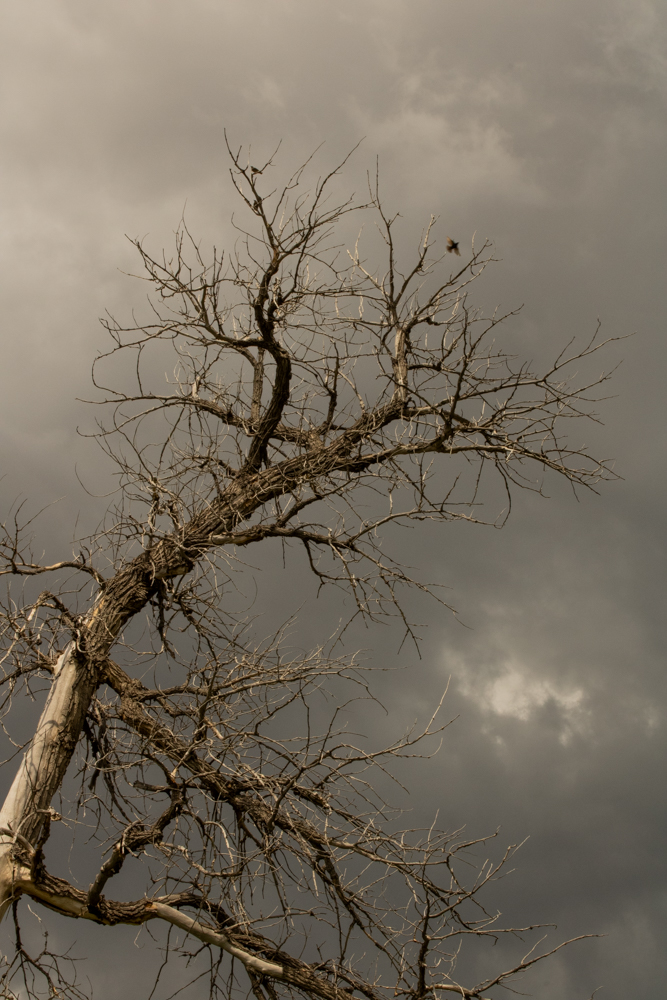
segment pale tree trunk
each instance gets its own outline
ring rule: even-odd
[[[52,799],[61,784],[80,735],[84,719],[97,683],[82,658],[77,657],[74,644],[70,642],[57,661],[50,691],[35,732],[0,811],[0,920],[4,915],[13,897],[15,881],[25,879],[25,872],[19,872],[12,855],[16,841],[27,841],[32,847],[40,831]]]

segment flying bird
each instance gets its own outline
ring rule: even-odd
[[[449,237],[447,239],[447,251],[455,253],[457,256],[461,256],[459,249],[459,243],[454,241]]]

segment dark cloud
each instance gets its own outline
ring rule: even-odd
[[[526,306],[506,336],[521,355],[544,359],[572,336],[589,336],[600,316],[607,336],[639,335],[611,348],[609,364],[623,359],[608,401],[599,405],[606,424],[584,432],[596,453],[615,457],[622,480],[578,502],[558,484],[546,483],[552,499],[521,497],[504,531],[458,524],[435,535],[425,528],[397,542],[428,577],[447,584],[465,627],[434,607],[415,605],[417,618],[428,621],[421,663],[386,632],[352,634],[374,665],[406,668],[377,676],[380,693],[398,727],[428,712],[451,676],[446,712],[460,715],[436,760],[406,770],[414,810],[425,818],[436,802],[447,824],[484,832],[501,823],[503,840],[531,838],[517,859],[517,872],[498,895],[506,909],[531,919],[556,919],[563,934],[605,930],[609,937],[566,954],[533,982],[547,1000],[585,999],[600,984],[607,1000],[658,994],[664,981],[665,885],[664,457],[665,285],[664,191],[667,14],[650,0],[468,0],[338,0],[223,2],[30,0],[3,7],[0,40],[4,219],[0,235],[3,390],[0,396],[3,496],[31,495],[36,506],[64,496],[44,521],[50,550],[67,543],[77,514],[91,527],[104,509],[77,484],[75,464],[94,493],[110,487],[103,461],[75,428],[91,419],[75,398],[87,396],[89,364],[102,342],[96,318],[106,309],[125,316],[143,295],[121,272],[134,269],[133,252],[123,237],[147,234],[154,247],[168,244],[184,208],[193,233],[224,246],[232,208],[222,131],[261,159],[282,139],[285,171],[325,139],[322,164],[341,156],[365,136],[345,181],[360,192],[379,154],[385,199],[404,214],[404,243],[411,246],[431,212],[442,217],[443,233],[468,246],[473,235],[494,237],[502,260],[478,291],[484,305]],[[122,996],[137,973],[105,956],[131,942],[134,934],[87,929],[81,946],[99,965],[104,996]],[[268,623],[290,613],[282,568],[271,552],[263,565],[259,606]],[[326,598],[303,624],[303,645],[335,626],[341,608]],[[291,578],[291,599],[307,601],[311,586]]]

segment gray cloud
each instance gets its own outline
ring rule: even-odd
[[[659,992],[664,979],[665,883],[664,459],[665,281],[664,184],[667,14],[650,0],[482,0],[244,1],[119,0],[111,5],[72,0],[30,0],[3,8],[0,43],[3,221],[0,236],[3,379],[0,441],[6,502],[22,492],[38,505],[65,496],[45,517],[43,544],[55,551],[68,543],[76,516],[91,527],[104,509],[77,484],[74,468],[101,494],[111,483],[99,454],[74,431],[91,418],[75,397],[87,397],[90,361],[103,342],[96,320],[105,308],[125,317],[144,293],[120,272],[135,268],[128,236],[147,234],[154,248],[169,244],[184,207],[193,233],[224,246],[234,202],[228,183],[222,130],[262,155],[284,140],[279,162],[286,170],[326,140],[322,164],[342,156],[365,135],[344,182],[360,193],[378,154],[386,201],[404,214],[404,244],[411,247],[431,212],[442,217],[442,237],[493,237],[502,259],[478,293],[485,307],[526,305],[505,336],[519,354],[542,359],[571,337],[591,334],[599,315],[606,336],[639,335],[610,348],[610,363],[623,359],[608,401],[599,406],[606,425],[585,431],[594,451],[615,457],[623,480],[578,503],[557,484],[547,484],[553,498],[521,497],[503,532],[454,524],[447,533],[414,532],[397,542],[426,576],[447,584],[466,628],[432,607],[415,604],[415,616],[427,623],[422,662],[385,632],[351,634],[349,643],[367,647],[371,664],[407,668],[378,678],[380,693],[398,727],[428,710],[452,675],[446,711],[459,716],[436,760],[408,769],[413,809],[426,818],[439,787],[441,816],[481,833],[502,823],[502,839],[530,838],[500,896],[506,909],[535,919],[556,917],[563,933],[605,929],[610,937],[562,956],[536,985],[547,1000],[586,996],[602,983],[606,1000]],[[122,996],[138,974],[133,963],[118,972],[107,935],[89,928],[81,939],[101,970],[104,996]],[[262,565],[259,607],[269,622],[289,613],[282,568],[269,557]],[[341,607],[326,597],[303,624],[303,645],[337,622]],[[309,582],[294,584],[294,600],[308,600]]]

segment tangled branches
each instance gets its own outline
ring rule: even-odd
[[[496,347],[497,328],[508,316],[485,317],[469,304],[469,287],[493,260],[487,243],[449,273],[447,252],[437,254],[432,219],[410,266],[400,267],[395,218],[385,213],[374,181],[366,205],[328,201],[339,167],[304,190],[305,164],[278,190],[267,188],[273,159],[255,169],[230,149],[232,180],[251,221],[228,256],[214,250],[209,261],[182,225],[173,259],[157,259],[136,242],[152,295],[150,318],[127,326],[106,318],[112,348],[94,364],[93,381],[108,415],[94,432],[120,473],[118,497],[98,535],[72,555],[48,566],[33,558],[19,511],[3,526],[1,574],[25,587],[23,602],[10,591],[2,621],[6,692],[13,697],[49,686],[47,702],[0,815],[0,880],[5,911],[26,896],[55,912],[104,925],[163,923],[196,940],[210,960],[210,996],[252,991],[258,1000],[296,994],[335,1000],[405,996],[417,1000],[440,992],[485,998],[544,956],[532,948],[507,968],[475,983],[458,981],[457,960],[464,945],[530,936],[538,928],[506,926],[486,895],[515,850],[486,860],[484,840],[466,840],[463,831],[405,830],[381,794],[393,759],[432,752],[438,719],[378,749],[351,735],[344,717],[351,684],[367,699],[366,675],[353,660],[334,656],[325,645],[310,654],[291,650],[284,634],[262,643],[230,613],[227,598],[236,552],[272,537],[303,547],[318,586],[340,586],[353,596],[355,614],[370,620],[397,615],[406,634],[416,637],[400,600],[403,587],[439,592],[411,576],[386,550],[387,527],[423,520],[476,519],[486,473],[498,476],[509,500],[516,486],[540,490],[543,474],[562,475],[575,487],[593,487],[610,469],[564,436],[568,419],[593,416],[597,390],[608,376],[575,383],[568,377],[602,346],[595,337],[581,349],[571,344],[538,373]],[[46,855],[52,822],[84,823],[103,858],[87,891],[50,871]],[[17,949],[3,979],[6,995],[79,995],[51,950],[31,959],[17,931]],[[337,233],[360,211],[374,214],[383,248],[384,265],[372,267],[356,241],[343,253]],[[139,871],[143,895],[123,902],[107,892],[127,866]],[[134,384],[109,385],[105,367],[130,352]],[[30,590],[32,576],[55,581],[38,596]],[[50,805],[56,792],[69,804],[60,816]]]

